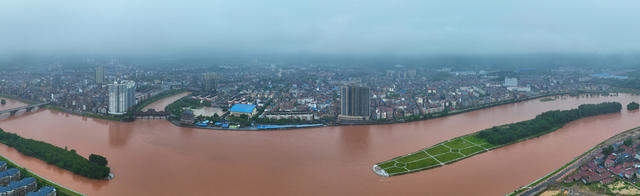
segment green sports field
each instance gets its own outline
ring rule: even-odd
[[[475,137],[472,135],[466,135],[466,136],[455,138],[435,145],[407,155],[402,156],[383,162],[376,164],[381,168],[390,176],[413,172],[423,170],[440,166],[454,162],[458,160],[466,158],[470,156],[490,150],[493,146],[483,139]]]

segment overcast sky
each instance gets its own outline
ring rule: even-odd
[[[627,53],[640,51],[640,0],[534,0],[530,1],[504,0],[495,1],[481,0],[404,1],[348,0],[253,0],[204,1],[184,0],[167,1],[161,0],[103,0],[99,1],[81,0],[1,0],[0,5],[0,54],[27,53],[98,53],[102,54],[139,53],[149,54],[194,51],[230,52],[348,54],[468,54],[541,53]]]

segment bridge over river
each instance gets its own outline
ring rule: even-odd
[[[25,106],[0,111],[0,115],[7,113],[10,113],[10,117],[11,116],[15,115],[18,111],[22,110],[26,110],[26,112],[30,112],[31,111],[35,108],[36,110],[41,107],[45,105],[47,105],[51,103],[49,102],[44,102],[46,103],[42,103]]]

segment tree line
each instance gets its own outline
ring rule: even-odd
[[[476,136],[485,139],[490,143],[496,145],[506,144],[517,141],[517,140],[552,131],[563,126],[567,123],[582,118],[592,116],[619,112],[622,108],[622,104],[615,102],[606,102],[598,104],[586,104],[580,105],[577,109],[565,110],[556,110],[545,112],[537,116],[533,119],[505,125],[490,128],[479,132]]]
[[[94,179],[104,179],[110,172],[110,168],[106,166],[107,162],[106,158],[93,154],[89,157],[93,160],[89,160],[77,154],[75,150],[67,150],[44,142],[31,139],[22,138],[16,134],[6,132],[0,129],[0,142],[10,147],[14,148],[25,155],[34,157],[56,166],[70,171],[79,175]]]

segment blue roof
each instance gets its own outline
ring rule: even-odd
[[[0,178],[8,176],[11,176],[16,174],[20,171],[19,170],[15,168],[11,168],[3,172],[0,172]]]
[[[248,113],[252,113],[253,111],[256,107],[256,105],[246,104],[235,104],[228,110],[232,112]]]
[[[270,129],[287,128],[297,128],[312,127],[321,126],[324,124],[311,124],[293,125],[264,125],[260,124],[256,126],[258,127],[256,128],[261,129]]]
[[[14,181],[10,182],[8,186],[2,187],[0,187],[0,193],[2,193],[10,191],[27,185],[36,182],[36,179],[32,177],[27,177],[29,178],[23,178],[22,180],[18,181]]]
[[[50,186],[46,186],[41,188],[36,192],[30,192],[25,195],[27,196],[46,196],[53,192],[55,192],[55,188]]]

